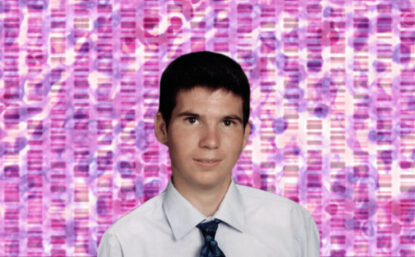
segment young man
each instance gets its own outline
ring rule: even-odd
[[[282,257],[319,257],[319,234],[312,216],[301,206],[283,197],[256,189],[235,184],[232,178],[232,170],[248,140],[250,130],[249,117],[250,90],[248,81],[241,67],[230,58],[220,54],[208,52],[198,52],[181,56],[167,67],[161,78],[159,111],[155,118],[155,131],[157,139],[168,147],[171,160],[172,175],[166,191],[150,200],[119,220],[106,231],[99,245],[98,256],[102,257],[135,256],[166,257],[226,256],[231,257],[275,256]]]

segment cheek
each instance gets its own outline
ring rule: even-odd
[[[226,143],[229,147],[237,149],[240,148],[243,142],[243,134],[239,131],[228,131],[222,135],[222,142]]]
[[[169,142],[168,146],[170,150],[173,154],[177,155],[177,153],[180,153],[180,155],[188,155],[188,153],[192,151],[192,139],[195,137],[190,136],[186,136],[179,133],[171,134],[169,138]]]
[[[242,150],[242,140],[238,137],[233,137],[231,136],[226,139],[227,140],[222,141],[222,144],[223,148],[226,152],[229,155],[236,159],[238,158]]]

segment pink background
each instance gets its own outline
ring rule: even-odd
[[[153,131],[153,119],[158,107],[158,85],[161,72],[172,58],[191,51],[208,50],[222,52],[232,57],[242,65],[250,80],[252,89],[251,122],[254,128],[247,146],[233,172],[237,182],[286,196],[300,203],[312,213],[321,232],[321,256],[415,256],[415,39],[415,2],[411,0],[303,0],[245,1],[223,0],[164,1],[98,0],[2,0],[0,8],[0,256],[94,256],[102,233],[119,217],[165,189],[170,173],[167,148],[156,142]]]

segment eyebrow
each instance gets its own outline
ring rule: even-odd
[[[189,116],[194,117],[198,117],[201,115],[187,111],[185,111],[180,113],[179,113],[175,116],[180,117],[191,117]]]
[[[200,116],[199,114],[187,111],[185,111],[177,114],[176,117],[194,117],[199,118]],[[238,115],[233,114],[231,115],[227,115],[222,118],[225,120],[235,120],[241,123],[243,123],[243,119]]]

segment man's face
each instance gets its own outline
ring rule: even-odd
[[[167,130],[160,112],[156,115],[155,128],[157,139],[168,146],[171,160],[173,182],[176,187],[186,190],[191,188],[196,189],[209,189],[220,187],[227,187],[230,181],[232,170],[240,154],[247,142],[249,134],[249,124],[244,129],[243,120],[242,98],[222,89],[214,91],[201,87],[196,87],[187,91],[179,91],[176,100],[176,105],[172,112],[171,119]]]

